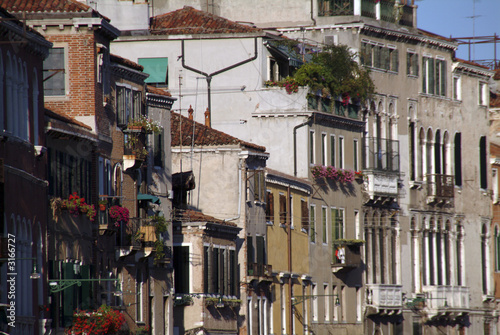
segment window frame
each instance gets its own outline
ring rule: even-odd
[[[43,91],[44,97],[51,99],[52,98],[56,98],[67,97],[69,93],[69,76],[68,71],[69,67],[68,60],[68,52],[69,48],[67,43],[54,43],[53,47],[49,51],[49,56],[44,61],[44,65],[42,71],[43,72],[42,76],[44,83],[48,81],[57,76],[57,74],[50,74],[46,75],[48,71],[54,70],[58,70],[58,72],[62,70],[63,79],[62,80],[63,84],[63,88],[64,94],[50,94],[46,92],[45,84],[43,87]],[[53,51],[62,49],[63,51],[62,57],[63,57],[63,69],[47,69],[46,66],[47,66],[45,62],[49,60],[51,54]]]

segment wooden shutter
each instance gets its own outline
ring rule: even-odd
[[[271,192],[267,192],[266,209],[266,221],[274,224],[274,200],[273,193]]]
[[[307,233],[309,230],[309,213],[308,204],[306,201],[302,200],[301,203],[301,219],[302,229],[304,229]]]
[[[256,236],[257,252],[257,263],[260,264],[265,264],[265,241],[263,236]]]
[[[286,206],[286,196],[282,194],[279,195],[280,214],[280,224],[286,224],[287,222],[286,215],[287,217]]]

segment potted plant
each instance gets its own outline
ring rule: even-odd
[[[106,208],[108,201],[105,199],[101,200],[98,201],[99,208],[101,211],[105,211],[106,209]]]
[[[120,226],[121,221],[125,224],[127,224],[129,220],[129,211],[127,208],[119,206],[120,205],[115,205],[109,208],[109,214],[110,218],[114,221],[116,227]]]

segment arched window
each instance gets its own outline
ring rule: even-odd
[[[423,128],[420,128],[419,136],[418,155],[417,159],[418,165],[418,167],[417,172],[418,170],[417,177],[416,175],[417,180],[423,180],[424,178],[424,174],[425,154],[425,142],[426,144],[425,137],[425,132]]]
[[[436,130],[434,145],[434,173],[436,174],[440,174],[442,173],[441,166],[441,155],[442,153],[441,146],[440,129]]]
[[[462,186],[462,182],[461,153],[462,150],[461,145],[461,133],[457,133],[455,134],[454,145],[454,163],[455,181],[455,185],[458,186]]]
[[[487,244],[488,237],[488,233],[486,224],[482,224],[481,237],[481,258],[482,280],[482,286],[483,294],[488,294],[488,272],[489,267],[488,260],[488,242]]]
[[[480,185],[481,189],[487,189],[488,185],[487,180],[487,172],[488,168],[487,159],[487,145],[486,136],[482,136],[480,139],[479,153],[480,157],[479,166],[480,164]]]
[[[433,149],[433,134],[432,129],[429,128],[427,132],[426,154],[426,158],[425,173],[428,174],[432,174],[433,172],[433,158],[434,160],[433,154],[434,150]]]

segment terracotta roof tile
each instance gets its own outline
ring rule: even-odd
[[[212,34],[235,33],[247,33],[264,32],[260,29],[241,24],[209,13],[201,11],[189,6],[185,6],[184,8],[151,18],[150,30],[152,34],[163,35],[200,34]]]
[[[457,58],[454,58],[454,61],[466,64],[475,66],[489,70],[489,67],[485,66],[475,62],[471,61],[469,61]]]
[[[203,222],[219,224],[228,226],[237,227],[235,223],[214,218],[214,217],[206,215],[201,212],[190,209],[184,210],[179,209],[175,209],[174,218],[175,221],[188,222]]]
[[[147,85],[146,90],[147,88],[147,92],[158,95],[166,96],[171,97],[171,93],[163,89],[159,88],[149,85]]]
[[[28,12],[90,12],[94,10],[91,7],[81,2],[74,0],[2,0],[1,6],[6,9],[10,12],[19,12],[23,11]]]
[[[193,126],[194,128],[194,145],[197,146],[233,145],[239,145],[263,152],[265,152],[266,148],[255,144],[243,141],[218,130],[206,126],[189,119],[177,113],[171,112],[171,135],[172,147],[180,146],[181,142],[180,139],[181,138],[180,129],[182,134],[182,146],[191,146],[193,133]],[[181,119],[182,121],[182,130],[181,127]]]
[[[121,64],[129,67],[139,71],[143,71],[144,69],[145,68],[141,65],[137,63],[122,57],[114,54],[110,54],[110,60],[113,62]]]
[[[45,115],[65,122],[68,123],[79,126],[88,130],[92,130],[92,127],[89,126],[69,116],[63,112],[62,111],[50,110],[45,108]]]

